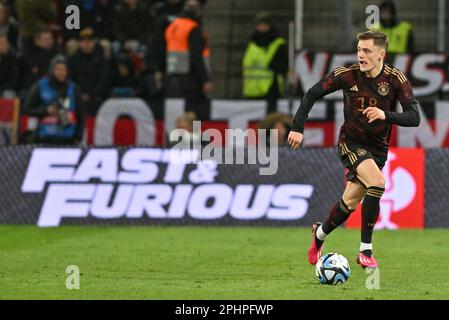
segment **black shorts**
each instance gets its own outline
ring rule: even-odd
[[[343,164],[348,170],[348,172],[346,176],[348,181],[353,181],[357,179],[357,168],[359,164],[363,161],[367,159],[373,159],[381,171],[384,166],[387,159],[387,155],[373,155],[373,153],[366,149],[364,145],[357,143],[348,141],[339,143],[337,149],[338,155],[340,160]]]

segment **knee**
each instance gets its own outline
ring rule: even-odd
[[[351,212],[355,210],[356,210],[357,206],[359,202],[355,201],[357,200],[352,199],[346,202],[347,207]]]
[[[346,208],[348,212],[347,213],[349,214],[356,210],[358,205],[361,200],[361,199],[352,198],[348,199],[346,198],[342,198],[340,203]]]
[[[370,187],[385,188],[385,179],[383,175],[380,175],[372,179],[370,179],[368,188]]]

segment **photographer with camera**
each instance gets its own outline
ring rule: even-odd
[[[68,80],[68,69],[66,57],[58,55],[51,61],[48,75],[40,79],[32,88],[26,102],[24,112],[29,116],[39,118],[39,123],[32,142],[56,144],[76,144],[80,143],[82,136],[84,118],[77,88],[74,82]]]

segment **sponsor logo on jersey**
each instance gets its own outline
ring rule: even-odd
[[[351,87],[350,90],[351,91],[353,91],[358,92],[358,88],[357,85],[355,85]]]
[[[357,155],[360,157],[365,156],[367,152],[366,151],[366,150],[362,148],[358,148],[356,151]]]

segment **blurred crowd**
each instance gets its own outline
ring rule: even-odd
[[[26,98],[33,84],[48,72],[51,60],[61,54],[66,57],[69,70],[69,78],[75,82],[80,89],[81,99],[86,105],[87,112],[94,114],[101,100],[108,96],[133,96],[156,95],[160,92],[162,77],[161,68],[164,58],[160,43],[166,25],[176,17],[182,14],[185,3],[183,0],[51,0],[0,0],[0,86],[0,96]],[[71,5],[76,5],[80,10],[80,29],[69,29],[65,28],[67,16],[66,8]],[[199,1],[202,6],[205,1]]]
[[[20,98],[22,114],[38,118],[38,124],[31,137],[22,142],[76,143],[80,141],[86,116],[94,116],[104,100],[110,97],[138,97],[148,100],[161,101],[165,98],[184,98],[186,114],[180,123],[192,122],[192,119],[205,120],[210,118],[209,98],[213,89],[208,38],[202,23],[206,0],[0,0],[0,98]],[[276,113],[277,101],[283,94],[288,67],[288,52],[286,40],[281,36],[270,14],[262,11],[255,16],[253,33],[249,36],[241,63],[242,77],[242,96],[247,99],[266,99],[268,118],[261,122],[260,126],[265,129],[282,128],[289,130],[288,120]],[[389,53],[413,52],[413,35],[411,23],[397,19],[397,12],[393,1],[385,0],[380,5],[381,22],[378,27],[390,37]],[[69,28],[70,23],[75,24],[73,6],[79,9],[79,28],[73,29]]]
[[[0,0],[0,98],[21,98],[21,113],[39,118],[39,126],[36,139],[46,141],[44,131],[50,136],[60,136],[61,143],[71,142],[79,136],[78,130],[86,115],[95,115],[104,100],[109,97],[152,97],[165,96],[186,98],[189,111],[206,99],[212,89],[208,64],[208,51],[205,34],[202,30],[202,14],[206,0]],[[167,65],[167,61],[177,60],[180,52],[175,48],[184,42],[188,42],[190,70],[180,70],[178,65]],[[79,28],[69,29],[66,25],[74,4],[79,10]],[[60,125],[73,118],[73,128],[69,131],[70,125]],[[176,26],[167,34],[167,29],[175,22]],[[63,110],[68,118],[62,117],[58,110]]]
[[[11,98],[18,97],[21,101],[21,113],[38,119],[37,128],[23,142],[76,143],[80,141],[86,116],[95,115],[105,99],[109,97],[138,97],[146,99],[184,98],[187,115],[193,114],[198,120],[209,119],[209,98],[213,89],[210,62],[210,52],[207,35],[202,28],[204,0],[0,0],[0,97]],[[282,94],[283,80],[288,68],[287,46],[285,40],[281,38],[269,14],[261,13],[255,18],[255,27],[242,61],[243,86],[242,91],[244,97],[250,99],[268,99],[268,112],[275,111],[276,101]],[[79,28],[69,29],[69,25],[77,20],[71,16],[75,5],[79,10]]]

